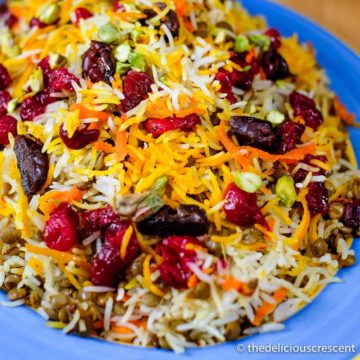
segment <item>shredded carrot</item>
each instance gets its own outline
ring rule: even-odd
[[[288,290],[284,288],[279,288],[281,289],[276,290],[273,296],[274,303],[270,303],[266,302],[261,306],[256,311],[254,319],[251,321],[254,326],[259,326],[262,322],[264,318],[275,310],[277,306],[278,305],[284,300],[288,293]]]
[[[102,141],[98,141],[94,143],[94,146],[97,150],[102,151],[106,153],[110,153],[114,152],[115,147],[110,144]]]
[[[340,101],[338,97],[335,97],[334,100],[334,106],[336,115],[340,117],[343,122],[348,125],[352,125],[355,121],[355,115],[350,113],[346,108]]]
[[[195,274],[192,274],[189,278],[187,284],[188,288],[191,289],[195,287],[199,282],[199,281]]]
[[[60,269],[67,277],[70,282],[76,289],[81,290],[82,288],[81,284],[78,281],[72,273],[67,270],[65,265],[62,261],[57,259],[57,262]]]
[[[122,161],[126,158],[127,154],[127,135],[126,131],[121,131],[118,129],[116,133],[115,146],[116,155],[118,160],[118,161]]]
[[[113,14],[118,18],[123,21],[129,22],[133,22],[138,20],[147,18],[148,17],[144,14],[142,14],[131,12],[117,12]]]
[[[247,64],[251,64],[254,58],[256,58],[256,51],[254,47],[252,48],[251,48],[247,55],[246,54],[245,60]]]
[[[223,289],[227,291],[232,290],[236,290],[240,292],[243,288],[245,283],[238,280],[231,276],[226,276],[228,277],[225,277],[223,282],[222,285]]]
[[[123,236],[120,248],[120,257],[121,259],[125,259],[126,253],[126,251],[132,235],[133,233],[133,227],[130,225],[125,232]]]
[[[81,200],[86,191],[79,190],[75,185],[71,190],[67,191],[51,191],[41,196],[39,200],[39,208],[44,214],[47,219],[50,214],[56,207],[60,202],[68,202],[77,201]]]
[[[130,328],[122,326],[113,325],[111,328],[111,332],[112,331],[123,334],[130,334],[134,332],[130,329]]]
[[[186,0],[174,0],[174,3],[177,14],[181,17],[185,16],[187,13],[189,8]]]
[[[151,255],[147,255],[145,259],[143,264],[144,280],[144,287],[148,289],[155,294],[161,297],[163,297],[165,295],[163,291],[154,284],[151,279],[151,269],[150,267]]]
[[[70,107],[70,111],[73,111],[78,109],[80,111],[80,115],[79,115],[81,119],[88,118],[96,118],[102,121],[106,122],[109,118],[109,117],[114,118],[114,115],[106,112],[104,111],[97,111],[89,109],[84,106],[80,104],[72,104]]]

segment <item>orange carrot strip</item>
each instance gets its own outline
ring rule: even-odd
[[[115,145],[115,150],[117,158],[119,161],[123,161],[126,158],[127,154],[127,135],[126,131],[123,131],[117,130],[116,134]]]
[[[73,111],[78,109],[80,112],[80,117],[81,119],[88,118],[97,118],[101,121],[107,122],[105,121],[107,121],[109,117],[114,118],[114,115],[106,112],[104,111],[97,111],[89,109],[84,106],[80,104],[74,104],[70,106],[70,111]]]
[[[94,146],[97,150],[102,151],[107,153],[111,153],[114,152],[115,148],[110,144],[102,141],[98,141],[94,143]]]
[[[254,319],[251,321],[253,325],[258,326],[262,323],[263,319],[269,314],[273,312],[280,303],[284,300],[288,293],[288,290],[284,288],[281,288],[274,292],[273,298],[275,303],[270,303],[266,302],[261,306],[256,311]]]
[[[338,97],[335,97],[334,100],[334,106],[336,115],[340,117],[343,121],[345,123],[349,125],[353,124],[355,121],[355,115],[350,113],[346,108],[340,101]]]
[[[187,284],[189,289],[191,289],[195,287],[199,282],[199,281],[195,274],[192,274],[188,280]]]
[[[223,289],[227,291],[235,289],[235,290],[240,291],[243,289],[244,284],[245,283],[238,280],[231,276],[227,276],[229,277],[225,277],[223,282],[222,285]]]

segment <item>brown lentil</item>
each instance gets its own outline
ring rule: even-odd
[[[329,207],[329,215],[331,219],[340,219],[342,218],[344,213],[345,207],[342,203],[338,202],[332,202]]]
[[[7,294],[9,300],[14,301],[21,299],[22,299],[27,296],[27,290],[24,288],[16,289],[18,288],[14,288],[10,290],[9,290]]]
[[[328,250],[328,246],[325,240],[321,238],[318,238],[311,246],[311,250],[313,255],[317,257],[320,257],[326,254]]]
[[[209,284],[202,282],[198,284],[191,290],[190,291],[188,295],[189,298],[195,298],[199,299],[204,300],[208,299],[210,295],[210,288]]]

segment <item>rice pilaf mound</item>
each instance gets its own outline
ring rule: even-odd
[[[297,36],[283,38],[276,29],[268,29],[262,17],[251,17],[237,2],[216,0],[132,1],[74,0],[44,1],[16,0],[0,6],[0,202],[0,285],[8,294],[7,306],[29,305],[47,320],[47,325],[68,332],[143,346],[169,348],[179,353],[187,347],[211,345],[255,333],[284,329],[282,322],[312,300],[326,284],[340,281],[335,275],[338,269],[354,264],[356,254],[350,249],[352,238],[360,234],[360,178],[346,127],[355,121],[329,87],[325,72],[317,63],[312,45],[299,43]]]

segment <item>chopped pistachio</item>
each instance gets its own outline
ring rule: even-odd
[[[138,30],[132,30],[130,36],[132,41],[136,42],[137,41],[140,34]]]
[[[9,113],[13,113],[16,109],[18,107],[19,103],[18,99],[13,99],[9,101],[7,105],[7,112]]]
[[[51,3],[40,7],[40,8],[37,13],[37,16],[41,22],[42,22],[49,25],[54,23],[59,17],[60,12],[60,8],[57,4],[53,3]]]
[[[9,58],[12,58],[16,56],[20,53],[20,48],[16,45],[9,28],[5,27],[4,28],[0,30],[0,46],[1,52]]]
[[[67,58],[57,53],[51,52],[49,55],[49,64],[51,69],[54,69],[59,67],[63,67],[67,65]]]
[[[122,45],[118,45],[114,51],[114,56],[116,60],[120,62],[124,62],[128,61],[129,56],[131,51],[131,49],[130,45],[126,44],[120,44]]]
[[[297,195],[293,178],[289,176],[285,175],[278,179],[275,189],[277,195],[282,203],[287,207],[292,207],[296,201]]]
[[[246,192],[249,193],[255,193],[262,185],[262,179],[260,176],[250,172],[235,172],[233,175],[235,184],[241,189]]]
[[[43,90],[44,86],[43,78],[43,74],[41,69],[35,69],[31,74],[27,82],[26,82],[24,86],[24,90],[27,90],[29,87],[32,92],[36,93],[42,90]]]
[[[116,65],[116,69],[115,71],[121,75],[123,75],[129,71],[131,67],[131,65],[126,63],[117,62]]]
[[[250,46],[249,41],[247,37],[242,35],[238,35],[240,36],[236,36],[235,39],[234,50],[237,52],[244,52],[249,50]]]
[[[108,44],[112,43],[116,43],[120,39],[120,35],[119,31],[116,26],[110,23],[109,23],[100,27],[98,33],[99,37],[101,41]]]
[[[255,44],[259,46],[264,50],[267,51],[269,48],[271,42],[269,37],[265,35],[258,34],[254,34],[250,36],[250,41]]]
[[[144,56],[140,54],[136,53],[130,53],[129,57],[129,61],[132,67],[136,68],[142,71],[144,71],[146,67],[146,64]]]
[[[164,194],[166,185],[168,182],[168,177],[164,175],[164,176],[159,177],[155,182],[152,188],[152,191],[156,193],[160,196],[161,196]]]
[[[268,112],[266,116],[266,120],[270,122],[274,125],[278,125],[282,123],[285,119],[285,115],[280,112],[276,110],[272,110]]]

